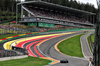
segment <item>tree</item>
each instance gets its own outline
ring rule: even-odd
[[[42,0],[40,1],[44,1],[52,3],[61,5],[74,8],[87,11],[95,13],[98,11],[94,6],[93,4],[88,3],[84,4],[86,3],[81,3],[80,1],[72,0]],[[18,3],[22,0],[0,0],[0,20],[1,22],[1,18],[6,19],[8,18],[6,17],[13,16],[17,16],[15,14],[16,10],[15,6],[16,8],[16,3]],[[32,0],[24,0],[27,1],[34,1]],[[19,10],[20,10],[20,9],[19,8]]]
[[[66,0],[61,0],[61,5],[66,6],[67,5]]]

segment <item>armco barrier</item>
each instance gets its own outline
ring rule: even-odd
[[[94,45],[93,45],[91,37],[93,34],[90,34],[89,38],[88,36],[88,42],[89,40],[90,47],[93,53],[93,51]]]
[[[28,51],[25,49],[13,46],[12,45],[12,50],[16,51],[20,53],[19,55],[28,55]]]

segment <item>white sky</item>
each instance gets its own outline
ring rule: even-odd
[[[97,5],[96,0],[76,0],[84,3],[87,3],[88,2],[92,4],[97,8]],[[25,0],[20,0],[23,1]]]
[[[86,2],[93,4],[97,9],[97,4],[96,0],[76,0],[84,3],[88,3]]]

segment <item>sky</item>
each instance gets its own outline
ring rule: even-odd
[[[76,0],[84,3],[87,3],[88,2],[94,5],[96,9],[97,7],[97,5],[96,0]],[[25,0],[20,0],[23,1]]]
[[[94,8],[97,8],[97,4],[96,0],[76,0],[84,3],[88,3],[87,2],[92,4],[96,7]]]

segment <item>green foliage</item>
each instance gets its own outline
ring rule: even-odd
[[[67,55],[79,57],[83,57],[82,50],[81,49],[80,38],[83,34],[79,35],[78,35],[70,38],[66,40],[65,40],[58,45],[58,49],[63,53]]]
[[[15,11],[16,13],[16,9],[15,6],[16,8],[16,3],[18,3],[18,1],[16,0],[0,0],[0,23],[2,21],[6,21],[13,20],[16,18],[11,18],[13,15],[13,17],[16,16]],[[11,16],[11,17],[10,18],[10,16]]]
[[[96,13],[97,11],[97,10],[94,6],[94,5],[90,3],[85,3],[87,4],[83,3],[79,2],[81,1],[71,0],[41,0],[44,1],[49,2],[62,5],[65,6],[74,8],[87,11]],[[32,1],[30,0],[25,0],[28,1]]]
[[[97,11],[97,10],[94,6],[93,4],[88,3],[84,4],[86,3],[80,3],[79,1],[73,0],[41,0],[44,1],[57,4],[65,6],[74,8],[83,10],[96,13]],[[11,20],[12,20],[12,19],[5,17],[8,16],[17,16],[15,14],[16,10],[15,6],[16,8],[16,3],[20,2],[18,1],[20,0],[0,0],[0,17],[0,21],[9,20],[7,21]],[[27,1],[33,1],[31,0],[24,0]],[[1,17],[4,16],[3,20]],[[20,12],[20,9],[19,10]],[[18,18],[19,18],[19,17],[18,16]]]
[[[98,10],[94,7],[94,5],[90,3],[85,3],[87,4],[83,3],[79,2],[81,1],[73,0],[42,0],[40,1],[44,1],[56,4],[65,6],[77,9],[86,11],[90,12],[97,13]],[[94,18],[96,24],[96,15]],[[33,1],[31,0],[24,0],[27,1]],[[86,18],[85,16],[84,18]]]
[[[92,53],[92,47],[90,46],[89,37],[88,35],[87,39],[89,46],[89,47]]]
[[[94,34],[91,36],[92,41],[93,43],[95,38]]]

